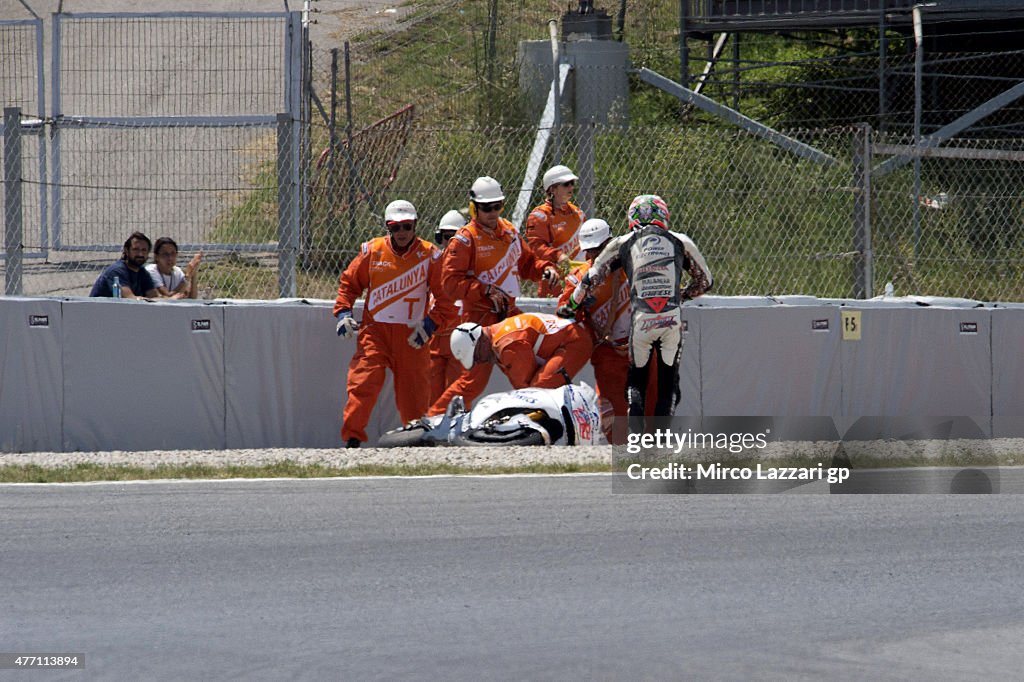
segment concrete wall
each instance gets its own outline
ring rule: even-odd
[[[992,330],[992,398],[993,432],[994,437],[1024,438],[1024,305],[1011,305],[992,310],[991,326]]]
[[[303,447],[339,447],[347,368],[356,344],[336,338],[330,301],[159,303],[89,299],[0,298],[0,452]],[[938,300],[848,301],[792,297],[780,299],[705,297],[686,307],[687,330],[681,369],[682,400],[677,415],[837,417],[849,424],[864,418],[962,416],[990,421],[994,435],[1024,436],[1020,417],[1024,400],[1024,307]],[[381,433],[399,425],[390,379],[382,392],[369,429],[372,444]],[[522,309],[550,313],[552,301],[522,300]],[[508,390],[508,380],[496,369],[487,391]],[[577,378],[593,384],[593,370],[588,365]],[[843,323],[858,315],[855,335]]]
[[[0,452],[41,451],[61,451],[64,379],[62,357],[62,303],[56,300],[24,298],[0,298]]]

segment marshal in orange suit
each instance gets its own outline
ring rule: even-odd
[[[393,373],[396,405],[404,423],[423,416],[429,405],[428,385],[430,364],[427,345],[434,331],[447,325],[449,312],[431,296],[431,291],[440,291],[441,251],[433,244],[416,236],[416,210],[409,201],[399,200],[388,205],[385,211],[385,223],[389,234],[366,242],[341,276],[334,311],[339,336],[349,338],[358,336],[358,344],[347,374],[347,400],[344,408],[341,436],[347,447],[357,447],[368,439],[366,428],[389,369]],[[357,323],[351,314],[355,300],[365,292],[363,321]]]

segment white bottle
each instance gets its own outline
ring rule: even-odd
[[[112,298],[121,298],[121,284],[118,276],[115,275],[113,278],[112,289]]]

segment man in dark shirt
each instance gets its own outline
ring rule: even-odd
[[[159,294],[150,275],[144,267],[148,259],[152,244],[150,239],[141,232],[134,232],[124,243],[121,259],[105,268],[95,282],[90,293],[90,297],[113,297],[113,278],[118,276],[121,288],[121,298],[157,298]]]

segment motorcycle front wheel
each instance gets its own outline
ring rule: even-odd
[[[457,443],[463,445],[503,445],[528,446],[545,445],[544,435],[538,431],[531,429],[521,429],[509,432],[491,431],[483,429],[474,429],[458,439]]]
[[[381,435],[380,439],[378,440],[377,447],[386,448],[411,447],[425,447],[432,446],[433,442],[423,440],[427,430],[424,426],[417,425],[405,427],[387,432]]]

